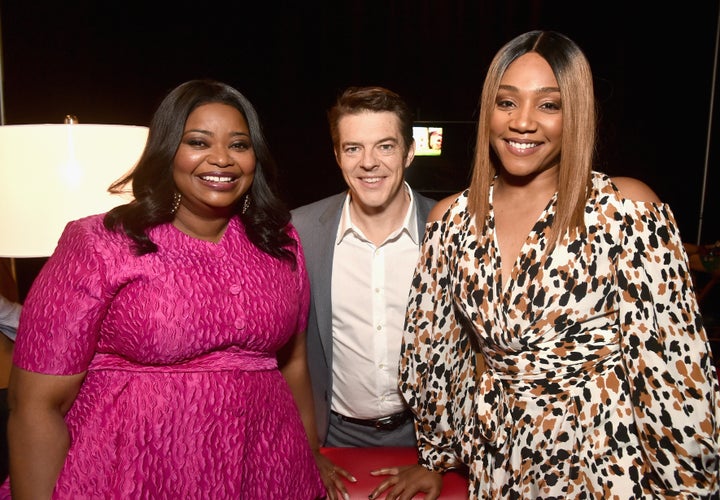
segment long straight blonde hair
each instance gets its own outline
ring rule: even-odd
[[[476,145],[469,194],[469,212],[475,216],[478,227],[482,228],[489,211],[489,189],[497,170],[490,144],[490,123],[501,79],[510,64],[525,53],[536,52],[548,62],[558,82],[560,90],[563,122],[558,186],[557,209],[550,233],[549,241],[551,249],[567,230],[584,232],[584,210],[588,195],[592,168],[596,147],[596,108],[592,74],[588,60],[576,43],[560,33],[549,31],[531,31],[518,36],[504,45],[494,57],[488,69],[481,95]]]

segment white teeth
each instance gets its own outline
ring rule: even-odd
[[[528,149],[536,146],[538,144],[536,143],[520,143],[512,141],[508,141],[508,142],[513,148],[520,149]]]
[[[201,176],[202,179],[211,182],[225,182],[225,183],[234,181],[232,177],[226,177],[214,176],[204,175],[206,176]]]
[[[362,180],[367,183],[376,183],[380,181],[380,178],[363,178]]]

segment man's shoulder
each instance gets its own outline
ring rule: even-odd
[[[293,219],[300,216],[307,216],[313,214],[321,213],[329,207],[342,205],[346,195],[346,192],[342,192],[305,204],[291,210],[291,214]]]
[[[421,201],[426,204],[432,205],[438,202],[437,201],[437,200],[428,196],[424,195],[417,191],[418,190],[413,189],[413,193],[415,198],[420,201]]]
[[[413,189],[413,195],[416,204],[419,209],[427,213],[437,202],[437,200],[424,195]]]
[[[301,238],[306,240],[309,236],[313,237],[320,231],[326,231],[339,221],[346,193],[342,192],[298,207],[291,211],[291,222],[298,232]],[[307,240],[303,243],[307,244]]]

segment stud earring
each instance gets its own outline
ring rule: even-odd
[[[182,196],[179,192],[175,192],[173,196],[173,201],[171,209],[171,214],[174,215],[178,210],[181,202]]]
[[[248,209],[250,205],[250,195],[246,193],[242,209],[242,214],[245,214]]]

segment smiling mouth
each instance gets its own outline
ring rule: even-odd
[[[235,176],[226,176],[206,175],[202,175],[198,177],[204,181],[215,183],[230,183],[235,181]]]
[[[377,183],[381,181],[381,178],[379,177],[370,177],[368,178],[361,178],[359,179],[363,182],[372,184]]]
[[[523,150],[525,150],[533,148],[538,146],[542,143],[534,142],[522,142],[524,143],[508,140],[507,143],[512,147],[516,149]]]

